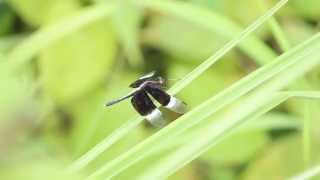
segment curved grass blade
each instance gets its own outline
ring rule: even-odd
[[[132,66],[137,67],[142,64],[143,60],[143,56],[139,46],[139,29],[143,14],[141,8],[136,5],[129,1],[125,3],[119,2],[121,3],[117,3],[117,8],[113,16],[113,23],[126,54],[127,58],[129,62]]]
[[[131,129],[133,129],[139,125],[143,120],[138,116],[128,120],[127,122],[117,129],[109,136],[95,146],[71,164],[67,170],[70,172],[74,172],[78,171],[82,169],[92,161],[100,155],[107,149],[116,142],[122,137],[126,135]]]
[[[258,89],[254,91],[254,93],[227,112],[222,117],[217,120],[217,123],[212,123],[212,125],[202,130],[201,134],[191,139],[189,143],[183,146],[165,158],[156,163],[138,179],[163,179],[171,175],[182,167],[196,158],[211,147],[219,142],[237,127],[244,122],[251,114],[272,101],[275,97],[269,97],[275,92],[283,88],[296,79],[300,77],[317,65],[320,64],[319,49],[320,51],[320,40],[318,40],[318,44],[313,51],[306,50],[304,51],[309,51],[302,61],[299,61],[292,65],[269,82]]]
[[[267,120],[262,122],[253,122],[266,113],[287,100],[291,98],[300,98],[307,99],[316,100],[320,99],[320,91],[289,91],[285,92],[280,92],[270,96],[273,99],[255,112],[251,114],[249,119],[245,121],[249,123],[244,123],[234,130],[231,134],[239,133],[252,130],[264,130],[283,129],[281,128],[288,129],[301,129],[301,123],[297,122],[297,120],[292,118],[288,119],[282,119],[282,117],[280,122],[279,119],[280,118]],[[154,148],[152,152],[150,152],[151,155],[155,154],[160,153],[167,150],[176,148],[186,143],[195,136],[202,132],[205,127],[201,127],[195,130],[192,130],[176,137],[175,136],[175,141],[169,141],[164,143],[160,143]]]
[[[298,63],[301,59],[306,57],[311,52],[315,52],[319,51],[320,43],[320,32],[312,38],[299,46],[294,48],[274,61],[250,74],[230,87],[206,101],[175,121],[170,124],[149,138],[144,141],[105,165],[92,174],[91,177],[99,177],[100,175],[107,174],[110,179],[112,177],[150,153],[154,147],[161,142],[162,143],[169,139],[169,140],[185,130],[201,122],[202,120],[216,112],[226,105],[227,105],[258,86],[276,76],[281,72]]]
[[[320,165],[316,166],[315,166],[305,171],[300,174],[289,179],[290,180],[308,180],[320,174]]]
[[[242,40],[255,30],[269,18],[287,2],[287,0],[281,0],[278,4],[268,11],[265,15],[261,17],[257,20],[251,25],[247,28],[234,39],[228,43],[223,47],[216,53],[205,61],[205,62],[199,65],[196,69],[189,73],[186,77],[181,80],[169,90],[170,93],[175,94],[177,93],[185,87],[190,83],[213,64],[219,60],[223,56],[231,49],[234,47]],[[94,147],[77,160],[70,166],[73,171],[79,170],[86,166],[87,164],[98,156],[108,148],[115,142],[121,138],[128,132],[139,124],[143,120],[140,118],[135,118],[132,120],[130,120],[100,143]],[[177,127],[172,124],[171,126],[165,129],[174,129],[171,127]]]
[[[268,24],[273,35],[274,35],[275,39],[278,43],[279,46],[283,52],[284,52],[288,51],[291,47],[291,45],[289,41],[279,23],[276,19],[277,18],[273,17],[268,21]],[[268,9],[265,1],[263,0],[258,0],[259,5],[261,9],[262,10]]]
[[[202,74],[202,73],[216,62],[228,52],[236,46],[236,45],[242,43],[240,42],[249,36],[249,35],[266,21],[270,18],[271,18],[273,14],[288,2],[287,0],[283,0],[279,2],[266,13],[259,18],[249,26],[235,38],[230,41],[210,57],[196,68],[185,76],[182,80],[177,82],[169,91],[175,94],[185,87],[187,85],[192,82],[195,78]]]

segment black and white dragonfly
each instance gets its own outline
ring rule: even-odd
[[[175,97],[171,96],[164,90],[165,80],[161,77],[156,75],[154,71],[141,77],[137,80],[130,84],[129,87],[134,88],[134,91],[125,96],[107,103],[104,105],[110,106],[115,104],[128,98],[132,97],[131,102],[136,111],[145,119],[150,122],[154,126],[159,127],[163,127],[167,122],[164,118],[162,113],[156,106],[153,102],[150,96],[161,104],[161,106],[181,115],[186,112],[186,104]]]

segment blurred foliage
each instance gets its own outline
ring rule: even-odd
[[[32,60],[13,70],[6,58],[16,47],[40,30],[75,15],[86,7],[113,1],[73,0],[7,0],[0,3],[0,179],[80,179],[107,161],[124,152],[156,131],[146,124],[140,126],[116,144],[88,167],[83,173],[69,175],[65,170],[68,165],[136,114],[127,101],[108,109],[103,108],[105,101],[121,96],[129,92],[128,84],[144,73],[155,70],[167,79],[179,79],[192,70],[206,58],[231,39],[200,25],[141,7],[132,1],[124,0],[111,16],[99,19],[44,47]],[[301,108],[302,103],[311,103],[293,99],[268,114],[269,119],[283,120],[287,119],[301,121],[308,115],[311,124],[315,125],[311,130],[311,162],[305,162],[301,155],[301,138],[298,130],[294,128],[257,129],[234,134],[171,177],[169,179],[195,179],[199,180],[216,179],[223,180],[244,179],[284,179],[304,169],[304,163],[313,164],[319,161],[320,134],[316,126],[319,115],[319,103],[312,103],[312,108]],[[228,53],[221,61],[183,90],[178,96],[186,102],[191,109],[211,96],[244,76],[261,65],[255,57],[242,48],[238,48]],[[276,17],[291,44],[295,46],[319,31],[320,9],[320,0],[292,0]],[[185,3],[205,9],[220,16],[242,28],[247,26],[264,12],[259,7],[259,0],[245,0],[241,1],[229,0],[189,0]],[[268,25],[264,25],[255,35],[258,41],[275,55],[279,52],[279,46]],[[119,175],[118,179],[128,179],[145,168],[153,159],[147,159]],[[309,89],[319,89],[319,68],[305,76]],[[266,0],[266,4],[270,6],[278,1]],[[295,88],[300,89],[306,87],[296,84]],[[165,152],[161,152],[158,157],[164,156]],[[265,117],[257,120],[265,122]],[[177,80],[171,80],[170,86]],[[216,24],[224,29],[222,25]]]

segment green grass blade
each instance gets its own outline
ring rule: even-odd
[[[311,52],[317,51],[320,45],[319,38],[320,40],[320,32],[308,41],[295,48],[278,58],[273,62],[257,70],[217,95],[211,98],[169,125],[143,142],[131,149],[126,153],[120,156],[114,160],[108,163],[93,174],[92,177],[98,176],[102,174],[110,174],[111,177],[123,169],[138,161],[152,151],[153,147],[162,142],[169,139],[189,128],[199,123],[204,119],[213,113],[219,110],[226,105],[232,102],[251,90],[265,82],[293,64],[298,62],[308,54]],[[209,110],[205,108],[210,106]],[[307,51],[306,49],[312,49]],[[127,162],[124,164],[121,162]]]
[[[257,117],[259,117],[260,112],[257,112],[257,115],[254,114],[253,117],[248,120],[248,123],[246,123],[242,126],[240,128],[241,131],[256,130],[266,131],[275,130],[287,129],[298,130],[302,128],[302,125],[297,117],[293,116],[288,116],[281,117],[281,115],[276,115],[276,116],[271,113],[272,114],[267,114],[264,116],[259,119],[261,119],[260,121],[256,121]],[[264,111],[263,114],[265,113]]]
[[[128,60],[132,66],[137,67],[142,64],[143,60],[143,56],[139,46],[139,35],[140,25],[142,18],[142,14],[143,16],[142,10],[136,5],[129,1],[125,3],[117,3],[117,8],[114,14],[113,19],[113,24],[116,30],[122,45],[125,51]]]
[[[144,0],[138,2],[142,4],[142,5],[153,10],[160,11],[161,13],[184,19],[207,28],[212,31],[219,34],[227,39],[235,39],[238,34],[242,32],[242,28],[235,23],[225,17],[215,13],[199,7],[196,7],[190,4],[184,2],[161,0]],[[239,44],[239,48],[243,50],[247,54],[251,57],[259,64],[265,64],[276,57],[275,53],[267,46],[260,40],[256,37],[252,35],[247,38]],[[280,1],[276,6],[281,6],[288,1]],[[264,14],[268,17],[268,12]]]
[[[7,60],[13,68],[18,68],[32,58],[41,50],[65,36],[91,23],[108,16],[114,11],[114,4],[98,4],[100,5],[93,6],[79,12],[76,16],[68,18],[65,20],[41,29],[37,32],[33,34],[28,38],[27,38],[10,52],[8,55]]]
[[[280,118],[265,120],[257,122],[255,121],[263,115],[282,103],[290,98],[299,98],[316,100],[320,99],[320,91],[289,91],[287,92],[281,92],[271,96],[273,99],[268,103],[264,105],[255,112],[251,114],[249,119],[246,120],[246,123],[244,123],[234,130],[231,134],[239,133],[252,130],[264,130],[283,129],[281,128],[288,129],[301,129],[301,123],[297,122],[297,120],[292,118],[288,119]],[[191,130],[176,137],[175,136],[175,141],[171,141],[163,143],[159,143],[153,150],[149,155],[160,153],[167,150],[176,148],[185,143],[189,142],[193,137],[197,135],[203,131],[204,127],[200,127],[195,130]]]
[[[320,166],[318,165],[319,166],[315,166],[305,171],[300,174],[289,179],[290,180],[308,180],[320,174]]]
[[[194,109],[170,124],[154,135],[138,145],[131,149],[126,153],[120,156],[107,164],[94,173],[92,177],[98,176],[102,174],[110,174],[110,177],[134,163],[150,152],[159,142],[163,142],[168,139],[172,139],[176,135],[193,126],[199,123],[204,119],[240,97],[278,74],[293,65],[296,64],[311,53],[314,53],[318,51],[320,44],[320,33],[319,33],[310,39],[302,44],[294,48],[267,65],[257,70],[220,93],[195,108]]]
[[[302,137],[303,151],[303,155],[304,163],[305,167],[308,167],[310,163],[310,152],[311,147],[310,140],[310,119],[311,121],[309,106],[309,102],[304,102],[306,103],[302,103],[302,107],[304,107],[304,115],[303,122],[304,122],[303,126]],[[286,35],[277,21],[276,18],[272,17],[268,22],[270,28],[280,48],[283,52],[288,51],[291,47],[290,43]],[[308,87],[308,81],[305,79],[301,79],[300,81],[301,87],[299,88],[307,89]],[[266,9],[266,4],[264,0],[259,0],[259,4],[262,10]]]
[[[273,18],[274,19],[270,19],[269,24],[271,30],[275,38],[279,45],[279,46],[284,52],[289,50],[291,46],[287,38],[286,37],[285,33],[282,30],[282,29],[277,21]]]
[[[0,51],[4,52],[2,53],[6,53],[10,52],[10,50],[22,41],[27,35],[28,34],[20,34],[18,35],[14,35],[10,36],[0,37]]]
[[[0,62],[3,62],[4,56],[2,52],[0,52]]]
[[[216,62],[228,52],[243,40],[247,37],[255,30],[260,26],[276,12],[283,6],[287,3],[287,0],[283,0],[279,2],[265,14],[263,15],[259,18],[253,23],[249,26],[235,38],[230,41],[210,57],[203,63],[201,64],[196,68],[188,74],[180,81],[175,84],[169,92],[175,94],[181,90],[195,79]]]
[[[143,120],[138,116],[136,116],[128,121],[120,127],[114,131],[111,135],[107,137],[83,155],[71,164],[68,169],[69,172],[75,172],[80,170],[83,168],[100,155],[107,149],[116,142],[124,136],[132,129],[136,128]]]
[[[284,32],[278,22],[275,17],[272,17],[268,22],[270,29],[274,36],[276,41],[277,41],[279,46],[282,50],[284,52],[288,51],[291,47],[290,43]],[[263,0],[258,0],[259,6],[263,11],[268,8],[267,7],[266,2]]]
[[[283,92],[289,95],[290,97],[294,97],[299,98],[309,99],[311,100],[316,98],[320,98],[320,96],[319,91],[290,91],[286,92]]]
[[[244,122],[253,113],[266,104],[271,103],[276,97],[269,97],[273,93],[285,87],[294,80],[300,77],[317,65],[320,64],[319,49],[320,51],[320,40],[318,40],[318,44],[312,52],[306,49],[303,51],[309,51],[308,55],[303,58],[303,61],[299,61],[288,68],[273,79],[273,80],[254,91],[254,93],[239,103],[234,107],[228,111],[213,124],[202,130],[201,134],[191,139],[189,143],[183,146],[165,158],[157,162],[138,179],[163,179],[171,175],[182,167],[196,158],[211,147],[222,140],[224,138],[237,127]],[[199,111],[198,115],[202,113]]]
[[[303,154],[304,164],[307,168],[310,163],[310,134],[310,118],[309,102],[304,102],[306,103],[302,103],[302,107],[304,107],[305,108],[303,122],[304,122],[303,127],[302,137],[303,149]],[[289,50],[291,46],[289,41],[284,32],[277,21],[276,18],[272,17],[268,22],[270,28],[281,50],[284,52]],[[301,79],[300,81],[301,87],[301,88],[306,89],[307,89],[307,85],[308,83],[306,79]],[[266,4],[264,0],[259,0],[259,4],[262,10],[266,9]]]
[[[256,21],[245,30],[241,33],[240,33],[238,37],[231,41],[225,46],[214,55],[208,59],[183,79],[179,83],[169,90],[171,93],[175,94],[186,86],[190,83],[197,77],[214,63],[231,49],[235,46],[242,40],[255,30],[269,18],[280,8],[287,2],[287,0],[283,0],[271,9],[263,16]],[[103,152],[115,142],[121,138],[125,133],[129,131],[136,126],[132,126],[137,124],[142,121],[139,117],[135,119],[127,122],[125,125],[109,136],[102,142],[95,146],[92,150],[85,154],[73,164],[71,169],[78,170],[87,165],[91,161],[98,156]]]
[[[269,18],[280,8],[287,2],[287,0],[283,0],[270,10],[263,16],[256,21],[243,32],[238,37],[231,41],[203,63],[200,65],[193,71],[171,88],[169,91],[174,94],[178,92],[185,87],[190,83],[197,77],[214,63],[219,60],[219,58],[226,54],[227,52],[235,46],[243,39],[251,33],[261,25],[265,21]],[[114,143],[124,136],[129,131],[137,126],[142,120],[141,118],[134,118],[134,120],[129,120],[125,125],[121,127],[105,139],[91,150],[83,155],[80,159],[76,160],[71,167],[72,171],[79,170],[85,166],[91,161],[97,157]]]
[[[303,159],[304,167],[307,168],[310,166],[311,160],[311,136],[310,138],[311,132],[311,126],[310,122],[311,118],[310,102],[306,101],[304,102],[302,102],[302,108],[304,109],[303,116],[303,126],[302,137],[303,155]]]

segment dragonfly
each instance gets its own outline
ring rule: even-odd
[[[152,99],[156,100],[161,106],[169,110],[179,114],[184,114],[186,111],[186,104],[179,99],[169,94],[165,90],[165,79],[160,76],[157,76],[155,71],[153,71],[139,78],[135,81],[129,85],[129,87],[135,89],[127,95],[117,99],[111,101],[105,104],[106,107],[111,106],[129,98],[131,98],[131,103],[134,108],[143,118],[156,127],[164,127],[167,123],[160,109],[155,104]]]

